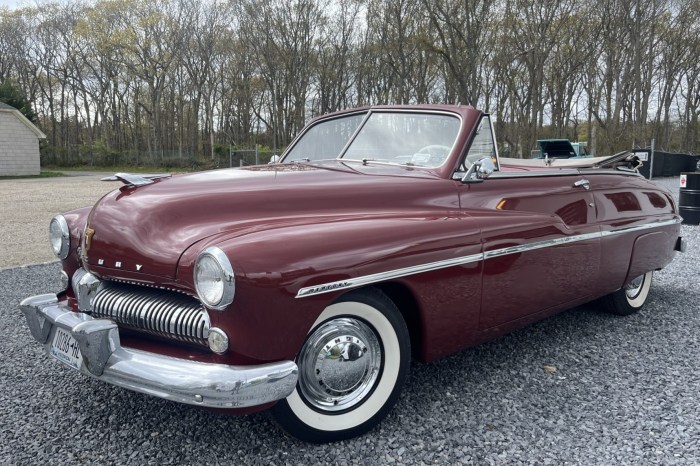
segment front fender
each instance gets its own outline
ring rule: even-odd
[[[69,252],[66,258],[62,260],[62,266],[64,270],[70,278],[81,265],[79,254],[81,246],[81,242],[83,233],[87,224],[87,220],[92,207],[84,207],[64,213],[62,214],[66,220],[70,234],[70,247]]]
[[[293,359],[314,322],[325,308],[348,289],[337,289],[307,297],[296,297],[302,288],[443,261],[481,253],[481,232],[474,219],[464,215],[446,215],[442,217],[414,215],[410,217],[394,216],[349,218],[323,223],[274,227],[240,236],[202,242],[185,253],[181,259],[178,271],[180,280],[191,280],[197,253],[209,246],[216,245],[227,254],[236,274],[236,294],[233,304],[223,312],[210,312],[212,323],[229,333],[232,351],[260,360]],[[456,265],[454,274],[443,269],[420,274],[416,273],[398,279],[418,297],[419,308],[426,312],[430,305],[448,307],[458,299],[449,290],[458,288],[462,301],[466,292],[471,293],[476,303],[480,302],[480,280],[481,263],[461,267]],[[446,289],[437,300],[425,296],[438,284]]]

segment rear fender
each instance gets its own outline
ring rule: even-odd
[[[624,284],[628,283],[635,278],[650,271],[662,269],[673,260],[675,243],[678,236],[667,231],[655,231],[639,236],[635,240],[631,257],[629,269]]]

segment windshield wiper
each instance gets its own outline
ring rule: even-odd
[[[394,166],[419,167],[420,166],[410,162],[394,162],[382,161],[375,159],[370,158],[354,159],[349,159],[341,158],[340,160],[347,162],[355,162],[362,163],[362,165],[366,166],[370,163],[377,165]]]
[[[294,164],[309,164],[314,165],[329,161],[334,161],[338,159],[333,158],[327,159],[323,158],[319,159],[314,159],[307,157],[302,157],[304,158],[297,159],[289,162],[289,163]]]

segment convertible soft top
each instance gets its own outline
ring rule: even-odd
[[[629,151],[624,151],[611,156],[584,158],[573,158],[569,159],[555,158],[533,159],[499,158],[499,161],[502,166],[534,168],[544,168],[548,167],[555,168],[620,168],[634,170],[638,169],[642,164],[639,158]]]

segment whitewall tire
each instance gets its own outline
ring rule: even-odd
[[[621,289],[602,298],[601,302],[606,310],[611,313],[624,316],[633,314],[639,311],[647,301],[653,277],[653,271],[650,271],[632,280]]]
[[[312,442],[329,442],[355,437],[369,431],[385,417],[397,401],[410,365],[410,340],[408,330],[400,313],[392,301],[378,290],[370,289],[348,293],[327,307],[318,318],[310,330],[296,360],[299,370],[299,381],[292,395],[274,405],[272,412],[279,424],[289,433],[302,440]]]

